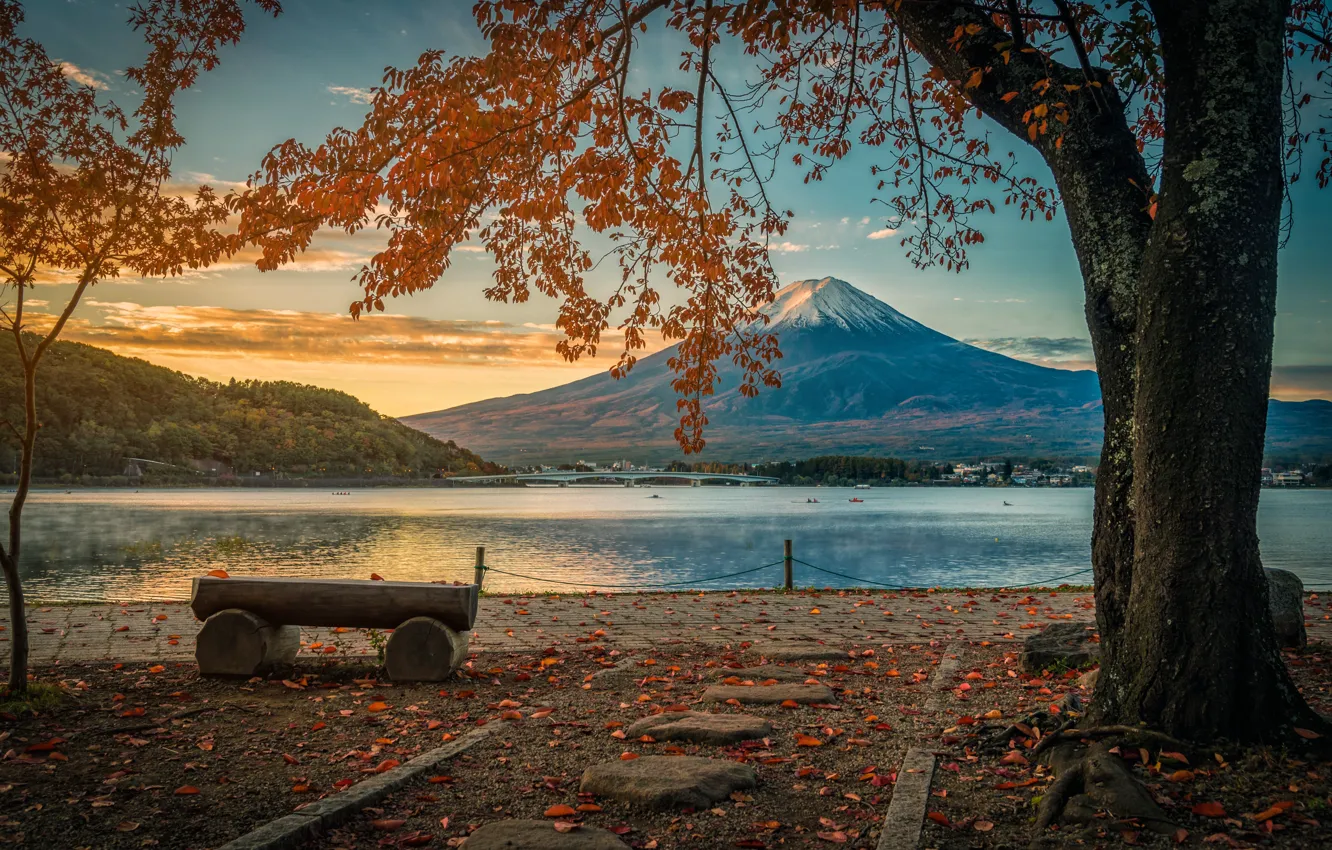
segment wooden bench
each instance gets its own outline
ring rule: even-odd
[[[467,657],[470,631],[476,618],[479,586],[409,582],[257,577],[194,578],[191,609],[204,624],[197,637],[196,658],[202,675],[251,677],[293,663],[300,646],[300,626],[393,629],[384,653],[388,676],[395,681],[439,681],[454,673]]]

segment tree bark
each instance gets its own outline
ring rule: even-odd
[[[1275,640],[1258,549],[1256,518],[1268,403],[1283,183],[1281,94],[1286,3],[1275,0],[1154,2],[1165,63],[1166,134],[1159,205],[1144,258],[1138,288],[1137,388],[1133,421],[1133,501],[1136,514],[1134,564],[1123,628],[1104,663],[1093,712],[1100,721],[1143,722],[1183,739],[1273,739],[1293,725],[1320,724],[1289,679]]]
[[[15,337],[24,371],[24,395],[25,425],[22,441],[19,474],[14,498],[9,509],[9,535],[7,548],[0,548],[0,568],[3,572],[9,599],[10,639],[10,664],[7,686],[9,693],[15,695],[26,692],[29,656],[29,635],[21,579],[18,572],[21,543],[21,516],[29,489],[34,458],[35,442],[39,426],[36,409],[36,378],[37,356],[30,356],[24,349],[22,339],[17,331]]]

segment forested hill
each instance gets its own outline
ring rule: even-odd
[[[38,375],[39,436],[35,475],[46,478],[68,475],[115,476],[127,471],[127,458],[142,458],[187,467],[222,467],[222,473],[253,477],[255,473],[318,477],[430,477],[437,474],[501,470],[473,453],[378,414],[367,405],[346,393],[289,382],[237,381],[216,383],[80,343],[57,342],[42,359]],[[0,417],[21,429],[23,423],[21,374],[12,340],[0,340]],[[0,434],[0,471],[13,472],[18,441],[7,425]],[[165,468],[140,464],[151,471]]]

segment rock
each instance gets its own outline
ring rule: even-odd
[[[444,680],[460,667],[466,659],[469,646],[469,634],[455,631],[436,619],[422,616],[409,619],[394,630],[385,648],[385,667],[391,681],[406,681],[431,682]]]
[[[1266,569],[1269,594],[1269,605],[1277,636],[1281,646],[1288,648],[1303,648],[1307,643],[1307,636],[1303,614],[1303,600],[1304,592],[1302,582],[1299,577],[1289,571],[1277,569]]]
[[[756,704],[778,704],[788,700],[804,704],[833,702],[835,698],[833,693],[827,686],[820,684],[803,684],[788,683],[784,684],[746,686],[742,685],[713,685],[708,687],[703,694],[703,700],[707,702],[725,702],[730,699],[735,699],[741,703]]]
[[[773,728],[768,720],[748,715],[685,711],[687,712],[669,712],[640,719],[626,728],[626,736],[631,740],[645,734],[658,741],[685,741],[698,744],[727,745],[744,740],[762,738],[773,734]]]
[[[1089,690],[1094,690],[1098,681],[1101,668],[1098,667],[1083,674],[1075,681],[1078,685]]]
[[[613,834],[603,829],[582,825],[568,833],[557,832],[552,821],[524,820],[509,820],[484,825],[472,833],[461,846],[467,850],[627,850],[628,846]]]
[[[729,761],[688,756],[644,756],[634,760],[609,762],[590,766],[584,771],[579,792],[661,810],[691,807],[701,809],[728,798],[732,791],[750,789],[757,787],[757,775],[749,766]]]
[[[240,609],[225,609],[208,617],[196,638],[196,658],[201,675],[250,677],[293,664],[300,645],[300,629],[295,625],[273,625],[251,612]]]
[[[1044,631],[1031,635],[1024,642],[1020,660],[1023,671],[1035,673],[1061,664],[1070,668],[1077,668],[1099,660],[1099,644],[1093,640],[1094,626],[1084,623],[1068,622],[1051,624]]]
[[[849,657],[847,651],[836,647],[823,645],[812,643],[783,643],[761,644],[751,647],[750,651],[775,661],[847,661]]]
[[[772,679],[781,682],[803,682],[812,677],[802,667],[785,667],[776,665],[766,664],[741,669],[733,668],[717,668],[713,670],[714,677],[722,679],[736,677],[743,681],[751,681],[757,683]]]

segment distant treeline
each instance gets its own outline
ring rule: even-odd
[[[747,474],[778,478],[782,484],[799,485],[825,485],[923,483],[939,479],[955,471],[951,464],[937,465],[934,461],[880,457],[840,456],[817,457],[798,461],[751,464],[735,464],[708,462],[693,463],[675,462],[669,465],[670,470],[714,473]],[[1007,462],[995,471],[1002,477],[1011,474],[1013,464]],[[1055,461],[1040,461],[1041,467],[1032,462],[1033,468],[1057,468]]]
[[[48,352],[38,372],[39,431],[34,474],[40,478],[70,480],[121,475],[141,470],[145,478],[188,479],[194,475],[356,478],[393,476],[423,478],[458,472],[499,472],[503,469],[450,442],[443,442],[375,412],[368,405],[345,393],[289,382],[235,381],[219,384],[86,345],[59,341]],[[23,421],[21,376],[13,343],[0,340],[0,417],[20,428]],[[11,430],[0,433],[0,473],[14,473],[19,443]],[[149,464],[131,464],[130,457],[177,465],[180,469]]]

